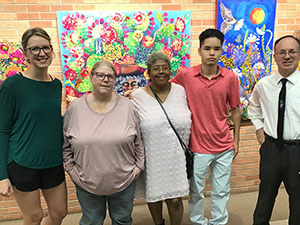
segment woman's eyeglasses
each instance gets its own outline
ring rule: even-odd
[[[41,47],[35,46],[24,49],[26,50],[28,49],[32,55],[36,56],[40,54],[41,50],[46,54],[50,54],[53,50],[52,45],[46,45]]]
[[[108,80],[109,81],[113,81],[115,78],[116,77],[112,74],[97,73],[93,74],[95,75],[97,79],[101,81],[105,79],[106,77]]]

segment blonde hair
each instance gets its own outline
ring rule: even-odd
[[[96,62],[93,66],[91,70],[91,75],[94,75],[95,70],[103,65],[105,65],[113,70],[115,76],[116,74],[116,70],[112,63],[108,61],[104,60],[100,60]]]

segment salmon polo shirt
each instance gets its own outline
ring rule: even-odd
[[[231,107],[236,107],[240,105],[239,84],[237,76],[231,71],[219,66],[219,73],[213,76],[210,80],[201,74],[201,65],[200,65],[180,70],[176,76],[170,81],[180,84],[185,88],[189,106],[192,113],[192,120],[190,141],[189,145],[193,152],[209,154],[214,154],[229,150],[234,149],[233,141],[227,121],[228,109]]]

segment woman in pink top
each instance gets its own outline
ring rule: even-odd
[[[78,199],[82,209],[82,217],[80,221],[80,225],[102,225],[106,215],[106,202],[108,205],[109,213],[113,224],[119,225],[128,225],[132,224],[131,214],[133,206],[133,201],[135,185],[135,180],[144,168],[144,146],[142,142],[139,127],[139,120],[133,105],[129,99],[118,95],[113,92],[114,83],[116,78],[116,72],[114,67],[109,61],[97,61],[92,68],[90,78],[93,88],[92,93],[84,96],[71,103],[64,117],[64,139],[63,156],[66,170],[75,184]]]

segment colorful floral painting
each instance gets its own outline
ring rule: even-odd
[[[225,35],[225,39],[223,47],[223,53],[219,64],[235,72],[239,79],[240,85],[240,91],[242,111],[242,117],[246,119],[248,118],[247,109],[252,91],[259,79],[270,74],[271,70],[274,29],[276,6],[276,0],[263,1],[259,0],[217,0],[217,29],[221,30]]]
[[[5,40],[1,40],[3,41],[0,41],[0,84],[8,77],[13,75],[19,72],[26,70],[28,65],[25,60],[25,57],[22,52],[20,44],[13,42],[9,42]]]
[[[62,12],[57,12],[61,55],[65,88],[67,100],[70,101],[74,98],[79,97],[86,93],[91,91],[92,87],[89,78],[90,70],[95,62],[101,59],[107,60],[113,63],[117,71],[117,78],[115,87],[115,91],[122,95],[126,90],[146,85],[148,81],[146,66],[146,61],[149,54],[153,52],[163,51],[169,56],[171,63],[171,72],[173,77],[181,67],[189,67],[190,61],[190,12],[186,11],[162,11],[106,12],[72,12],[64,11]]]

